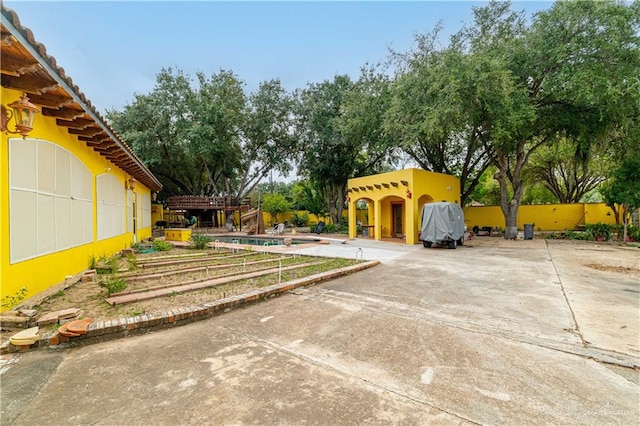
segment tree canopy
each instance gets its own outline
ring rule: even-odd
[[[107,115],[115,130],[121,134],[155,174],[163,181],[167,195],[211,195],[227,196],[234,202],[244,197],[273,170],[283,173],[289,172],[292,167],[290,154],[294,144],[292,130],[292,97],[282,87],[278,80],[263,82],[255,93],[245,96],[243,82],[230,71],[222,71],[207,78],[202,72],[196,75],[196,82],[179,70],[163,69],[157,77],[156,84],[152,92],[144,95],[136,95],[133,104],[125,106],[123,112],[111,111]]]
[[[140,94],[122,111],[109,111],[109,121],[164,184],[166,194],[224,195],[235,202],[253,191],[260,181],[275,171],[284,176],[295,168],[305,182],[297,190],[296,202],[329,214],[338,227],[345,204],[347,179],[389,170],[407,155],[423,169],[456,175],[461,181],[461,204],[479,196],[498,197],[507,225],[507,238],[515,237],[517,212],[521,201],[554,198],[562,202],[577,202],[605,179],[612,165],[632,164],[640,149],[640,2],[600,1],[559,1],[528,19],[506,2],[493,2],[473,9],[474,21],[443,41],[439,27],[415,37],[415,46],[406,52],[392,52],[390,60],[396,66],[393,75],[378,66],[364,66],[357,80],[342,74],[289,93],[277,79],[262,82],[254,92],[246,94],[243,81],[229,70],[207,76],[199,72],[194,79],[178,70],[162,69],[150,94]],[[625,180],[613,173],[609,178],[618,182]]]

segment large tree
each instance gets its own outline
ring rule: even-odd
[[[273,170],[285,173],[291,169],[290,156],[293,147],[292,116],[292,98],[282,87],[278,80],[263,82],[255,93],[245,95],[243,82],[230,71],[221,71],[208,77],[201,73],[196,74],[196,82],[180,71],[164,68],[157,76],[156,85],[150,94],[135,95],[135,100],[122,111],[109,111],[108,117],[114,127],[163,183],[166,195],[182,195],[227,196],[229,203],[235,203],[246,195]]]
[[[489,164],[489,159],[480,138],[485,128],[487,119],[483,105],[489,102],[500,81],[493,75],[491,64],[482,63],[465,54],[457,40],[451,40],[451,44],[442,50],[437,48],[438,29],[434,33],[416,36],[416,48],[404,54],[394,53],[394,58],[398,60],[399,72],[392,90],[393,98],[386,116],[385,126],[388,132],[394,136],[397,144],[424,170],[454,175],[460,178],[461,203],[465,204]]]
[[[501,187],[501,205],[506,221],[506,238],[515,238],[517,231],[517,214],[524,188],[522,173],[533,153],[542,146],[555,142],[558,134],[594,144],[614,126],[629,124],[629,114],[633,114],[639,101],[637,77],[640,66],[638,5],[628,5],[611,1],[593,2],[555,2],[551,8],[536,15],[528,28],[522,14],[510,12],[509,3],[492,3],[485,7],[474,9],[475,24],[460,33],[459,37],[473,57],[486,59],[501,71],[504,90],[496,94],[497,105],[481,139],[498,171],[495,176]]]
[[[605,179],[611,163],[611,159],[603,145],[592,146],[588,153],[582,151],[579,142],[560,137],[552,144],[543,146],[532,154],[529,165],[524,172],[525,179],[529,185],[541,184],[553,194],[557,202],[564,203],[576,203],[581,201],[585,195],[597,188]]]
[[[612,171],[609,180],[601,187],[601,192],[607,204],[612,207],[618,206],[622,206],[624,222],[623,242],[626,241],[629,215],[640,207],[640,153],[635,153],[627,158]],[[616,213],[616,221],[618,216]]]
[[[306,177],[327,198],[327,209],[334,224],[340,226],[346,195],[348,178],[379,172],[385,165],[390,153],[390,141],[382,126],[382,119],[388,96],[389,80],[372,69],[364,69],[361,77],[354,84],[348,76],[337,76],[332,80],[310,85],[300,93],[299,100],[297,131],[299,139],[301,155],[299,173]]]

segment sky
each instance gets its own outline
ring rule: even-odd
[[[283,2],[205,1],[181,2],[155,1],[5,1],[4,5],[17,13],[23,26],[31,29],[37,41],[44,44],[49,52],[101,114],[113,109],[121,110],[134,99],[134,94],[150,93],[153,89],[156,75],[164,68],[180,69],[194,78],[197,71],[211,76],[223,69],[232,71],[244,82],[247,93],[256,90],[260,82],[279,78],[286,89],[291,90],[332,78],[338,74],[347,74],[356,80],[363,65],[385,61],[389,56],[389,48],[401,52],[407,51],[412,45],[414,35],[431,31],[441,21],[443,26],[443,36],[452,34],[472,21],[472,7],[487,4],[483,2],[456,1],[386,2],[377,1],[337,2],[314,1],[310,2],[287,1]],[[525,10],[527,16],[551,6],[551,1],[514,1],[513,10]]]

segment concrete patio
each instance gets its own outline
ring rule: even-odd
[[[67,350],[48,350],[3,357],[1,424],[301,424],[512,424],[535,423],[570,424],[635,424],[640,416],[640,279],[640,249],[589,242],[531,240],[513,241],[479,237],[455,250],[402,245],[362,239],[307,248],[310,254],[352,257],[359,248],[366,259],[378,256],[383,265],[312,287],[295,290],[282,297],[179,328]]]

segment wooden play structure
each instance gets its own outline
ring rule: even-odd
[[[168,210],[196,216],[198,220],[198,226],[203,227],[211,227],[215,228],[224,227],[228,224],[233,228],[237,225],[236,219],[241,217],[245,213],[249,212],[250,208],[250,199],[244,199],[237,205],[230,204],[226,197],[214,197],[190,195],[185,195],[181,196],[172,196],[167,199]],[[240,230],[242,227],[242,221],[240,221]]]

